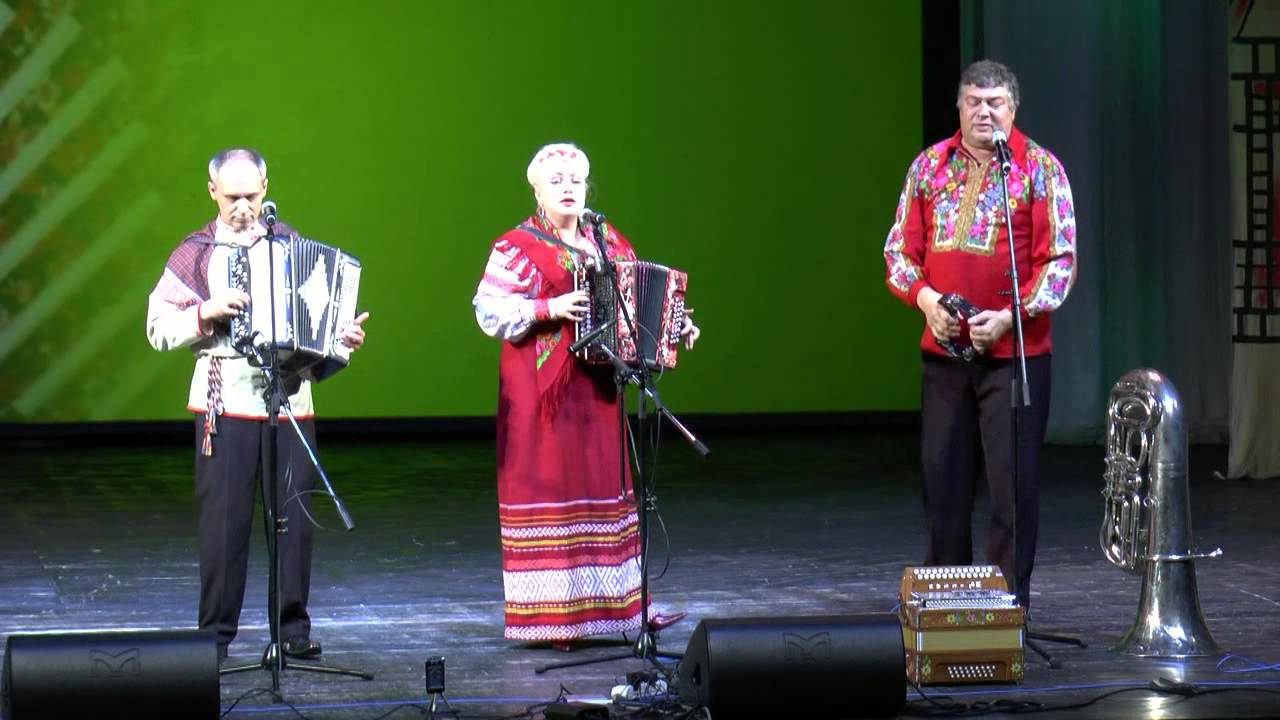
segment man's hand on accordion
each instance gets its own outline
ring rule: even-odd
[[[692,308],[685,308],[685,314],[684,323],[681,330],[681,335],[685,340],[685,346],[687,350],[692,348],[700,336],[700,329],[695,325],[690,317],[694,311]]]
[[[353,350],[359,349],[365,341],[365,332],[362,325],[370,316],[370,312],[363,312],[342,329],[341,336],[341,341]]]
[[[942,298],[942,294],[930,287],[923,287],[917,296],[917,305],[925,317],[928,327],[936,339],[944,340],[958,337],[961,333],[960,322],[938,301]]]
[[[570,320],[576,322],[582,321],[589,309],[589,299],[585,290],[577,290],[549,299],[547,305],[547,310],[552,320]]]
[[[207,329],[210,323],[227,318],[237,317],[249,306],[250,296],[242,290],[226,288],[212,292],[210,299],[203,302],[199,305],[198,314],[202,326]]]
[[[985,310],[969,319],[970,335],[975,349],[980,353],[984,353],[998,341],[1013,325],[1012,311],[1006,309],[1000,310]]]

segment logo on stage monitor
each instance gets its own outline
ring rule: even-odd
[[[129,676],[138,676],[142,673],[140,652],[138,648],[132,648],[116,653],[111,653],[103,650],[89,649],[90,676],[98,678],[119,678]]]
[[[792,633],[783,633],[784,649],[784,660],[789,663],[814,664],[826,662],[831,659],[831,638],[829,632],[821,632],[808,637]]]

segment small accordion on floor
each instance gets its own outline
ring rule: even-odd
[[[305,238],[278,236],[274,243],[274,286],[276,292],[274,334],[271,313],[272,280],[266,266],[256,268],[258,272],[250,273],[249,248],[238,248],[233,251],[229,264],[229,287],[246,292],[250,297],[249,309],[231,321],[231,338],[234,347],[254,360],[258,352],[276,350],[281,371],[314,380],[321,380],[347,367],[352,349],[341,340],[341,330],[354,319],[361,271],[360,260],[336,248]]]
[[[622,261],[616,263],[619,296],[615,296],[613,285],[607,274],[592,267],[581,267],[575,273],[575,290],[585,290],[590,300],[588,312],[575,327],[575,340],[588,335],[602,323],[608,324],[598,341],[584,347],[579,355],[588,362],[606,364],[610,362],[608,355],[597,346],[601,342],[629,365],[637,366],[642,362],[651,369],[667,369],[675,367],[685,316],[687,273],[655,263],[643,261]],[[626,319],[628,313],[635,323],[639,336],[634,338]]]
[[[1024,611],[1010,592],[998,566],[905,567],[901,582],[899,615],[902,623],[907,677],[918,685],[952,685],[980,683],[1020,682],[1024,673]]]

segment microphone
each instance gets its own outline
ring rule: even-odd
[[[582,219],[593,225],[596,231],[593,234],[600,254],[599,259],[600,270],[608,272],[609,263],[605,237],[603,232],[600,232],[602,226],[606,221],[606,217],[601,213],[596,212],[588,208],[584,208],[582,215]]]
[[[269,229],[273,228],[277,218],[277,205],[272,201],[268,200],[263,203],[261,210],[261,217],[266,223]]]
[[[993,131],[992,135],[996,148],[996,156],[1001,165],[1002,172],[1007,175],[1010,172],[1012,163],[1012,152],[1008,144],[1008,137],[1002,129],[997,128]]]
[[[242,337],[233,343],[234,349],[244,355],[251,366],[260,368],[266,365],[266,352],[268,347],[264,337],[260,331],[255,331]],[[261,338],[261,343],[257,342]]]
[[[584,348],[594,342],[610,327],[607,323],[601,323],[588,333],[573,343],[569,347],[569,352],[573,354],[577,354]]]

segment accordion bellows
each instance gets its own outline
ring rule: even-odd
[[[281,371],[320,381],[346,367],[352,350],[341,340],[340,330],[355,318],[361,267],[359,260],[336,248],[305,238],[276,236],[273,262],[270,267],[255,267],[251,273],[247,248],[239,248],[232,253],[229,265],[229,287],[245,291],[250,297],[249,310],[231,321],[231,338],[236,349],[254,360],[256,355],[276,349]],[[272,323],[272,285],[275,289],[275,317]]]

